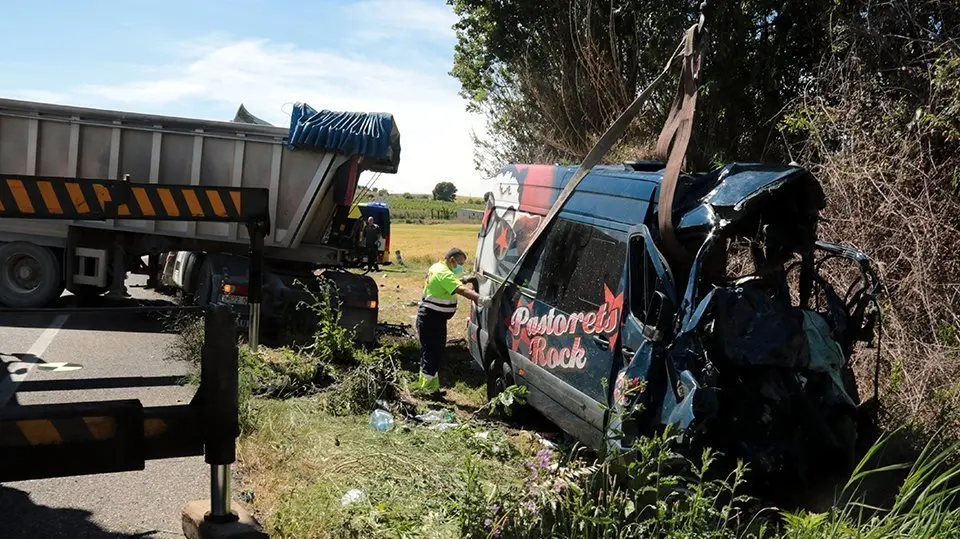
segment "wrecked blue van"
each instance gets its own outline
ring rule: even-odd
[[[737,163],[706,173],[682,176],[677,187],[673,216],[678,240],[693,255],[688,263],[672,267],[659,249],[656,211],[663,164],[646,162],[594,168],[581,182],[534,246],[529,243],[576,168],[541,165],[509,165],[493,181],[479,235],[474,269],[480,292],[489,295],[504,287],[496,314],[472,306],[467,331],[471,355],[486,371],[490,398],[514,384],[527,387],[527,403],[580,441],[599,450],[629,446],[635,438],[673,424],[690,440],[699,441],[748,460],[755,471],[794,471],[799,477],[831,467],[848,470],[853,464],[861,402],[851,363],[856,348],[873,341],[880,284],[866,256],[856,250],[818,241],[817,226],[826,198],[817,180],[803,167]],[[513,270],[522,252],[530,247],[522,267]]]

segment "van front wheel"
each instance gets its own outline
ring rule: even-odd
[[[497,358],[488,365],[487,370],[487,377],[486,390],[488,402],[495,398],[513,384],[514,378],[512,370],[509,364],[501,359]]]
[[[511,365],[507,362],[497,358],[488,365],[486,390],[488,403],[495,399],[509,387],[515,385],[516,381],[514,375]],[[509,416],[512,419],[522,423],[529,418],[530,409],[529,405],[514,401]]]

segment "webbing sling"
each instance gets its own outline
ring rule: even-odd
[[[672,216],[672,200],[676,183],[692,130],[692,119],[696,93],[696,79],[691,79],[690,84],[684,83],[684,78],[699,74],[701,44],[705,41],[702,37],[704,30],[704,16],[702,12],[699,21],[687,30],[683,39],[669,59],[661,72],[633,101],[599,139],[559,195],[557,199],[537,229],[516,263],[494,293],[487,311],[486,327],[493,329],[497,326],[502,297],[507,283],[511,281],[529,253],[533,250],[543,233],[558,214],[581,181],[622,137],[653,91],[670,70],[676,58],[684,58],[684,67],[681,73],[680,89],[660,138],[663,139],[673,123],[678,125],[672,131],[681,137],[670,136],[674,143],[670,161],[676,161],[675,172],[669,181],[671,167],[668,161],[661,189],[659,215],[662,224],[665,214],[669,232],[660,235],[668,235],[675,246],[680,246],[673,233]],[[693,88],[693,99],[687,98],[687,89],[691,84]],[[666,206],[663,201],[669,195]]]
[[[676,187],[684,163],[692,132],[697,98],[702,57],[703,31],[703,17],[700,22],[688,29],[684,37],[682,69],[674,102],[658,139],[657,148],[658,159],[667,162],[662,179],[658,203],[658,226],[662,248],[667,259],[676,265],[683,265],[689,262],[691,256],[677,239],[672,216]]]

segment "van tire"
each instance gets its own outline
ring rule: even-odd
[[[486,373],[487,382],[486,387],[487,401],[489,402],[495,398],[507,388],[515,384],[515,380],[512,368],[509,362],[504,361],[497,356],[488,366]],[[528,417],[531,409],[529,405],[524,404],[514,403],[509,418],[522,422]]]
[[[26,242],[12,242],[0,245],[0,303],[8,307],[17,308],[33,308],[43,306],[58,298],[64,290],[64,285],[61,266],[55,253],[45,247]]]

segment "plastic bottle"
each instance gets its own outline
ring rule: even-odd
[[[391,430],[394,425],[394,421],[390,413],[381,409],[377,409],[370,414],[370,423],[371,427],[380,432],[385,432]]]

